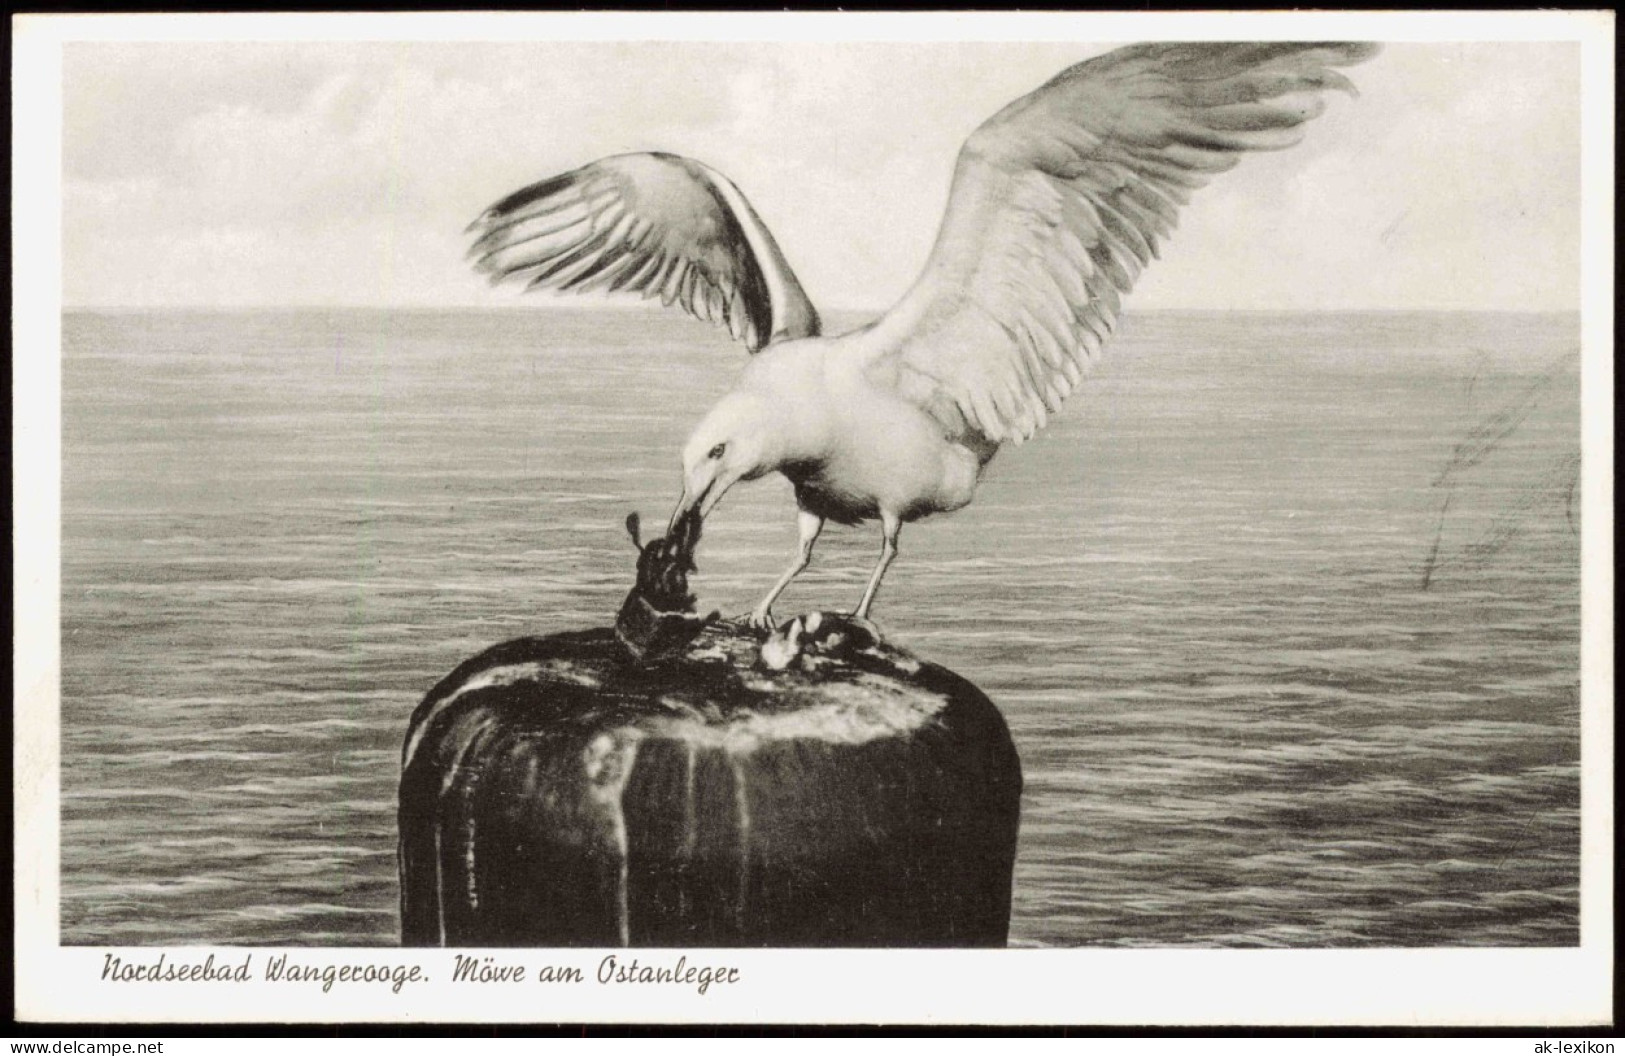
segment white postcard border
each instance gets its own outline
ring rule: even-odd
[[[13,20],[13,363],[15,715],[14,749],[17,1015],[22,1020],[122,1022],[244,1021],[1021,1023],[1477,1026],[1596,1024],[1611,1016],[1613,907],[1612,238],[1614,87],[1611,12],[1335,14],[912,15],[488,14],[180,16],[24,16]],[[1583,167],[1582,852],[1581,945],[1576,949],[1415,950],[614,951],[615,956],[655,964],[720,964],[738,968],[739,982],[714,985],[703,995],[680,985],[598,984],[592,977],[610,951],[484,951],[507,963],[579,967],[583,984],[452,984],[447,978],[454,951],[378,949],[65,948],[58,946],[60,582],[61,45],[69,40],[397,40],[600,39],[769,40],[1299,39],[1311,37],[1393,40],[1575,40],[1582,47]],[[132,964],[202,964],[212,952],[221,965],[251,956],[257,974],[274,955],[317,965],[421,965],[432,981],[400,988],[368,982],[305,983],[116,983],[101,979],[110,956]]]

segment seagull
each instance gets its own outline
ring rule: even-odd
[[[961,147],[937,240],[916,282],[884,316],[846,334],[823,336],[818,313],[761,218],[731,180],[697,160],[666,153],[630,153],[607,157],[516,191],[492,205],[472,223],[474,267],[496,283],[516,275],[534,288],[636,292],[725,326],[753,355],[734,387],[696,426],[682,452],[683,490],[670,524],[708,516],[732,485],[778,472],[793,483],[800,541],[793,560],[747,619],[756,628],[773,627],[772,604],[809,563],[824,523],[880,522],[881,551],[853,617],[866,621],[906,523],[967,506],[985,467],[1004,443],[1022,444],[1044,426],[1100,356],[1127,295],[1194,192],[1249,152],[1290,148],[1325,107],[1328,89],[1358,94],[1339,68],[1367,60],[1379,50],[1373,43],[1147,43],[1124,47],[1070,67],[981,124]]]

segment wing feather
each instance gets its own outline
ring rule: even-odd
[[[740,191],[722,175],[697,161],[668,154],[643,153],[612,156],[521,189],[493,204],[469,228],[478,234],[469,250],[476,270],[489,275],[493,284],[515,276],[526,281],[526,289],[627,291],[681,306],[688,314],[723,325],[753,352],[773,341],[816,335],[820,326],[817,314],[770,233]]]
[[[633,291],[646,291],[647,284],[665,263],[665,257],[657,251],[636,258],[636,266],[629,268],[613,279],[609,287],[610,292],[617,292],[628,287]]]
[[[689,270],[690,266],[680,259],[674,259],[660,287],[660,295],[663,305],[670,307],[677,301],[679,294]]]
[[[1103,351],[1127,294],[1177,225],[1179,208],[1213,177],[1234,167],[1246,152],[1286,149],[1301,140],[1307,123],[1324,111],[1327,90],[1354,91],[1351,82],[1334,68],[1368,60],[1378,49],[1369,43],[1137,44],[1076,65],[1005,108],[975,131],[960,153],[945,217],[930,259],[915,286],[876,326],[874,377],[892,378],[899,391],[939,418],[946,429],[973,432],[994,443],[1025,440],[1044,424]]]

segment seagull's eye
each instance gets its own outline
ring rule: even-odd
[[[712,460],[720,459],[725,452],[726,444],[720,443],[711,448],[708,454],[708,458]]]

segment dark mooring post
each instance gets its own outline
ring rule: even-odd
[[[831,616],[800,618],[770,636],[691,615],[685,577],[694,538],[650,542],[617,627],[510,641],[465,663],[433,689],[413,714],[404,749],[399,812],[403,944],[417,946],[990,946],[1006,942],[1021,785],[1020,765],[1006,725],[991,701],[966,679],[879,642],[868,626]]]

